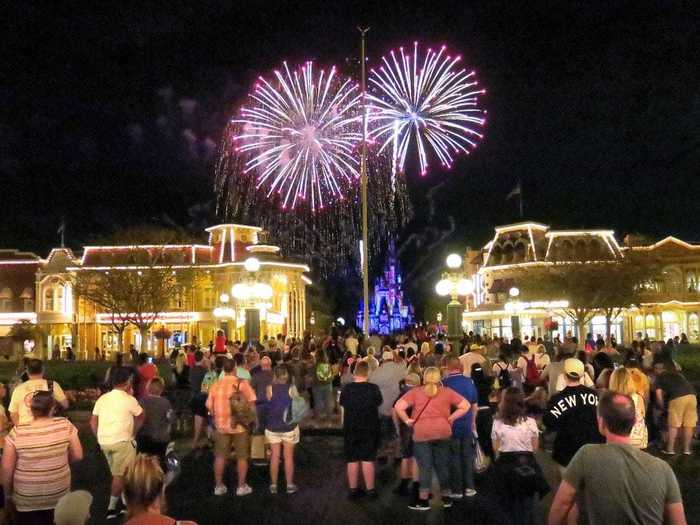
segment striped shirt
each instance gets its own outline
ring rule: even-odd
[[[207,408],[213,416],[215,424],[216,430],[221,433],[231,434],[244,432],[245,428],[241,424],[231,429],[231,409],[230,400],[235,390],[239,387],[241,393],[248,402],[252,403],[256,400],[256,396],[248,381],[239,379],[231,375],[226,375],[211,386],[206,404]]]
[[[53,509],[61,497],[70,491],[71,481],[68,454],[70,440],[78,431],[67,418],[53,418],[14,427],[6,438],[5,448],[13,447],[16,452],[16,462],[13,480],[13,499],[19,512],[26,512]]]

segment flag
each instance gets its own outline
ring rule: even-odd
[[[521,195],[521,184],[519,181],[518,183],[514,189],[506,196],[506,200],[509,200],[517,195]]]

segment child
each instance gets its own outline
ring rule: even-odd
[[[394,493],[404,496],[408,494],[411,498],[411,503],[415,503],[418,497],[418,468],[414,458],[413,449],[413,428],[402,422],[394,410],[392,413],[392,417],[397,428],[400,440],[400,447],[401,457],[400,474],[401,478],[400,485],[395,489]],[[412,388],[421,384],[420,375],[413,373],[409,373],[400,383],[400,394],[397,400],[400,398]]]
[[[165,459],[166,451],[171,435],[171,425],[174,419],[174,413],[170,403],[166,398],[161,397],[164,389],[164,382],[162,378],[156,377],[151,380],[148,389],[148,394],[140,402],[145,414],[145,421],[137,436],[137,449],[139,453],[151,454],[157,456],[163,465]]]

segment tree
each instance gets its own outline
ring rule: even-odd
[[[32,341],[36,344],[41,337],[42,333],[38,326],[26,320],[24,320],[17,323],[13,324],[8,334],[11,340],[22,344],[26,341]],[[9,358],[9,354],[8,354],[4,357]]]
[[[654,261],[628,253],[624,259],[602,262],[562,262],[531,269],[516,278],[518,286],[524,299],[534,301],[544,300],[548,301],[567,300],[569,305],[561,311],[576,325],[579,336],[579,346],[583,348],[587,325],[598,312],[606,316],[606,332],[609,336],[611,323],[625,308],[640,304],[644,284],[658,271]]]
[[[120,351],[123,350],[123,332],[129,323],[140,331],[142,353],[147,347],[147,333],[157,319],[168,307],[173,299],[184,296],[183,291],[194,283],[193,273],[185,249],[181,253],[164,248],[177,238],[177,232],[140,227],[120,233],[112,241],[112,245],[119,246],[118,255],[107,264],[107,270],[92,270],[88,267],[77,272],[75,283],[76,294],[92,302],[110,315],[112,326],[117,330]]]

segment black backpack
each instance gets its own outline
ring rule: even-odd
[[[512,380],[508,368],[508,364],[506,363],[504,368],[503,363],[496,363],[500,370],[498,375],[499,385],[501,389],[508,388],[512,386]]]

